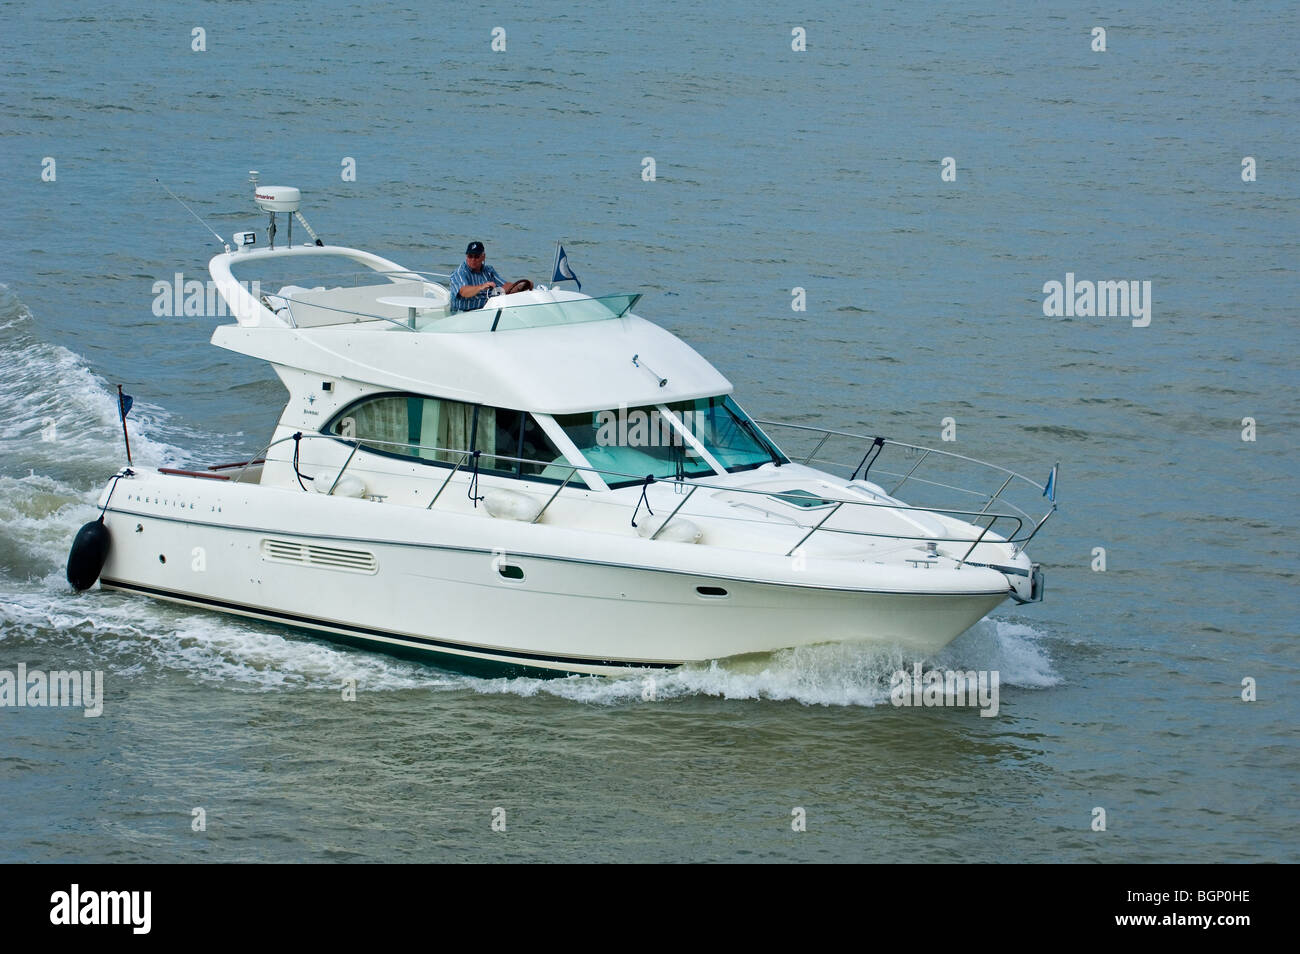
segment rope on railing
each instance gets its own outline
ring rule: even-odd
[[[299,431],[292,435],[294,446],[292,465],[300,487],[306,492],[307,488],[303,483],[303,479],[314,481],[313,477],[301,473],[299,469],[300,451],[300,447],[303,434]]]
[[[876,437],[871,446],[867,451],[862,460],[855,468],[849,480],[851,482],[856,479],[858,471],[865,464],[866,468],[863,472],[863,480],[866,480],[867,475],[875,461],[879,457],[885,441],[883,437]]]
[[[477,495],[479,475],[479,461],[481,454],[481,450],[474,450],[471,455],[473,460],[473,468],[467,491],[468,498],[472,501],[476,509],[478,502],[485,499],[485,495]]]
[[[636,518],[639,513],[640,508],[643,502],[650,516],[654,516],[653,512],[650,506],[646,493],[647,487],[654,483],[656,479],[653,474],[647,474],[642,485],[641,495],[631,519],[631,527],[637,528]]]

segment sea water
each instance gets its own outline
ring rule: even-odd
[[[6,8],[0,161],[6,188],[0,237],[0,669],[103,672],[103,713],[40,705],[0,710],[0,858],[7,861],[376,860],[1297,861],[1296,376],[1297,22],[1290,4],[1144,3],[1102,12],[1065,5],[822,4],[808,11],[740,3],[641,5],[618,16],[586,0],[546,9],[485,8],[465,30],[456,11],[274,2],[222,6],[55,2]],[[245,457],[265,443],[285,396],[269,367],[207,345],[217,318],[154,313],[157,281],[203,279],[216,241],[154,181],[170,186],[222,235],[266,225],[251,203],[247,172],[304,190],[304,213],[324,241],[367,248],[411,267],[449,272],[475,238],[504,276],[547,281],[557,240],[588,293],[644,292],[637,312],[681,335],[726,373],[750,414],[885,436],[997,461],[1041,480],[1059,459],[1059,509],[1029,551],[1048,571],[1045,603],[1000,608],[924,666],[1000,673],[999,709],[893,706],[891,676],[919,661],[898,649],[824,645],[626,679],[481,678],[335,645],[283,628],[98,590],[72,594],[63,576],[68,545],[123,455],[115,386],[136,397],[128,422],[138,464],[202,465]],[[1073,281],[1142,283],[1149,321],[1097,309],[1045,310],[1048,285]]]

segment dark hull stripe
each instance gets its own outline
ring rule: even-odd
[[[431,652],[437,649],[462,651],[520,661],[522,665],[530,661],[559,664],[639,668],[668,669],[678,667],[681,663],[594,659],[579,657],[552,656],[543,654],[478,646],[353,625],[196,595],[104,578],[100,583],[105,587],[138,592],[165,599],[200,605],[242,614],[268,618],[307,627],[317,631],[341,630],[359,637],[380,636],[431,647]]]

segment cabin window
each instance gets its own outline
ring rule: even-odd
[[[550,438],[531,414],[524,414],[520,445],[520,451],[516,456],[525,460],[520,466],[520,475],[527,478],[563,481],[571,472],[566,459],[555,446]],[[581,476],[575,474],[575,478],[580,485],[582,481]]]
[[[669,408],[681,419],[686,427],[728,472],[743,471],[771,462],[788,463],[788,459],[767,439],[739,406],[728,396],[716,396],[671,404]]]
[[[667,405],[669,416],[653,406],[554,416],[557,422],[611,488],[631,486],[651,474],[658,479],[690,478],[714,475],[713,469],[672,424],[674,417],[729,472],[745,470],[776,461],[787,463],[787,459],[766,439],[743,411],[725,395]]]
[[[521,411],[411,395],[388,395],[361,400],[339,414],[325,428],[326,433],[349,440],[358,440],[364,449],[389,456],[408,458],[433,463],[472,466],[472,459],[463,459],[465,450],[480,450],[479,472],[559,482],[569,473],[563,457],[531,415]],[[525,458],[527,463],[505,458]]]
[[[708,476],[714,473],[711,467],[661,413],[657,407],[649,406],[553,416],[593,468],[597,469],[610,488],[635,485],[651,474],[659,479]]]
[[[482,451],[479,463],[480,471],[545,480],[563,480],[569,473],[565,460],[531,414],[522,411],[481,407],[475,446]]]
[[[475,421],[474,406],[460,402],[403,395],[391,395],[364,400],[342,412],[327,427],[327,433],[348,439],[357,439],[365,449],[392,456],[413,458],[442,463],[456,463],[460,458],[460,451],[470,446]]]

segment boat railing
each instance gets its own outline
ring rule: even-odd
[[[351,289],[377,289],[376,299],[386,286],[416,283],[421,286],[435,285],[446,293],[447,274],[421,270],[403,269],[368,269],[307,275],[294,274],[277,290],[263,289],[262,303],[274,311],[287,310],[290,327],[321,327],[383,320],[405,331],[414,330],[407,314],[405,318],[392,315],[377,314],[362,308],[327,304],[318,298],[323,294],[344,292],[351,295]],[[431,297],[428,304],[431,309],[445,308],[448,303]],[[294,305],[311,314],[311,320],[305,325],[303,317],[296,313]],[[300,289],[296,295],[281,294],[288,286]]]
[[[941,492],[966,496],[983,503],[975,516],[984,517],[990,512],[1016,515],[1032,528],[1021,547],[1028,543],[1056,510],[1054,485],[1050,488],[1010,469],[951,451],[834,429],[776,421],[755,420],[760,426],[786,429],[816,444],[804,455],[790,455],[801,463],[822,468],[853,480],[872,480],[893,498],[907,485],[909,496],[913,493]],[[852,459],[847,461],[821,455],[828,444],[839,446],[847,443],[854,447]],[[975,481],[986,489],[974,489],[954,482],[967,480],[962,472],[977,473]],[[1050,497],[1049,505],[1036,517],[1029,512],[1039,510],[1031,501],[1041,501],[1044,496]],[[942,507],[920,504],[919,509],[943,511]],[[959,473],[957,478],[945,476],[950,470]],[[888,460],[884,460],[886,448],[892,449]]]
[[[277,299],[285,302],[290,316],[290,326],[296,328],[300,327],[299,321],[293,310],[295,304],[317,310],[331,312],[340,316],[338,320],[333,322],[313,322],[311,327],[327,327],[346,324],[354,324],[366,321],[385,321],[404,331],[414,331],[408,320],[331,306],[290,297],[275,295]],[[440,304],[431,299],[431,308]]]
[[[794,557],[815,533],[828,533],[896,540],[913,540],[925,544],[951,543],[969,545],[957,562],[963,563],[999,524],[1000,542],[1011,544],[1014,551],[1022,551],[1055,510],[1055,503],[1038,520],[1002,496],[1014,480],[1042,490],[1042,485],[1004,468],[961,455],[919,447],[919,451],[951,457],[1005,474],[1001,487],[992,494],[952,487],[963,494],[976,494],[984,500],[979,510],[937,505],[918,506],[894,500],[865,500],[825,498],[832,505],[786,554]],[[698,478],[654,477],[559,461],[516,457],[495,452],[325,434],[300,433],[273,440],[255,457],[270,459],[269,452],[278,445],[312,439],[324,439],[350,446],[351,450],[329,482],[328,494],[334,492],[361,449],[370,448],[448,467],[447,473],[431,480],[438,485],[424,509],[432,510],[457,473],[466,470],[478,476],[480,459],[544,468],[561,468],[567,472],[531,522],[537,524],[578,473],[594,474],[606,483],[639,484],[644,489],[655,483],[673,484],[682,498],[650,537],[657,538],[698,490],[713,490],[743,497],[782,499],[780,491],[721,484]],[[900,513],[940,514],[966,522],[979,529],[978,535],[942,536],[929,532],[905,533],[894,527],[889,533],[826,525],[844,506],[873,508]],[[842,432],[830,433],[869,442],[878,457],[884,446],[915,447],[897,442],[863,437]],[[914,466],[904,478],[936,488],[949,485],[916,476]],[[760,524],[766,521],[748,517],[727,518]],[[774,422],[758,422],[772,427]],[[555,478],[543,478],[549,484]],[[296,453],[293,465],[298,468]]]
[[[451,274],[406,268],[398,270],[364,269],[352,271],[332,272],[309,275],[293,275],[290,282],[304,287],[323,286],[344,287],[348,285],[355,287],[374,282],[362,279],[384,278],[390,282],[413,281],[424,281],[445,286]]]
[[[315,297],[310,301],[302,295],[322,295],[319,289],[306,289],[297,297],[274,292],[263,294],[263,304],[275,312],[279,302],[283,302],[292,327],[303,327],[304,323],[294,310],[295,304],[314,313],[309,327],[326,327],[375,321],[385,321],[404,331],[473,332],[494,332],[611,320],[625,317],[640,299],[641,294],[619,294],[527,303],[493,304],[491,300],[485,307],[468,312],[448,313],[448,302],[428,298],[428,309],[444,312],[440,318],[453,320],[422,326],[413,320],[413,311],[403,319],[357,309],[326,304]],[[406,279],[428,283],[426,279],[413,277],[424,273],[404,271],[390,273],[393,282],[400,281],[399,276],[413,276]],[[315,312],[327,312],[337,316],[336,320],[319,320]],[[339,289],[325,289],[326,293]]]
[[[368,269],[336,270],[305,274],[291,272],[276,281],[281,285],[292,284],[307,288],[338,288],[377,284],[381,280],[393,283],[408,281],[422,281],[445,286],[451,274],[417,269]],[[268,290],[263,280],[261,287],[264,292]]]

